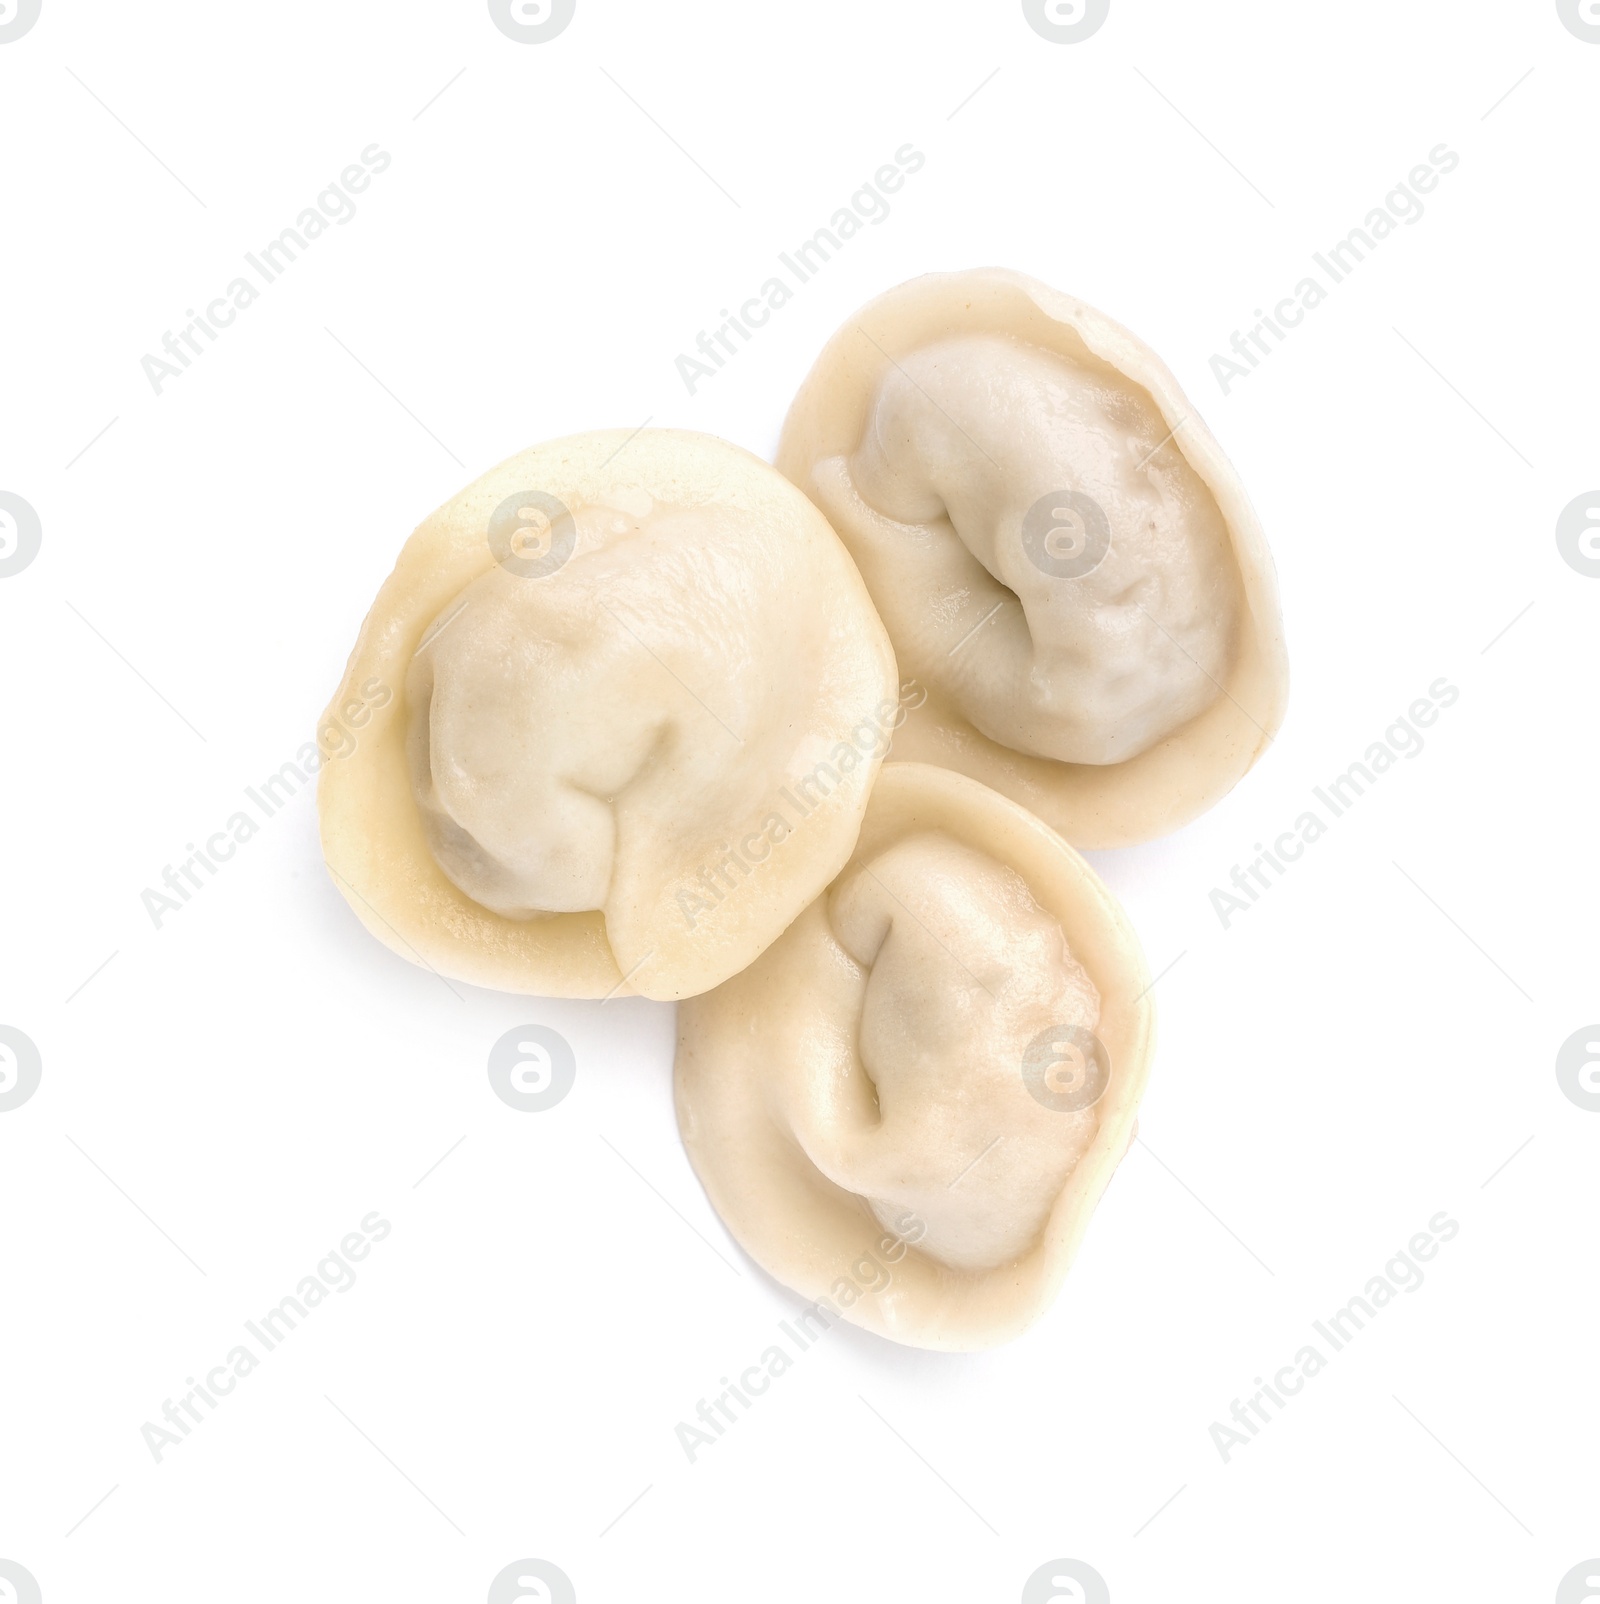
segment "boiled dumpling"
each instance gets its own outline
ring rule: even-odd
[[[1086,864],[1053,832],[1008,800],[964,777],[924,765],[890,762],[880,775],[854,856],[831,886],[748,971],[680,1007],[676,1091],[681,1134],[708,1196],[736,1237],[773,1275],[836,1316],[913,1346],[956,1349],[987,1346],[1015,1335],[1049,1305],[1100,1194],[1131,1139],[1151,1046],[1147,977],[1136,941],[1120,910]]]
[[[1231,468],[1168,372],[1144,345],[1100,314],[1017,273],[986,270],[917,279],[881,297],[848,322],[823,352],[790,409],[778,465],[820,505],[851,549],[893,641],[901,669],[928,693],[897,742],[896,756],[954,767],[1019,800],[1083,847],[1118,845],[1172,829],[1222,796],[1268,744],[1281,719],[1287,680],[1272,564],[1257,522]]]
[[[847,860],[897,713],[894,658],[854,566],[824,519],[786,480],[746,452],[710,437],[672,431],[583,435],[530,450],[498,467],[430,517],[412,537],[364,626],[334,708],[364,684],[391,689],[349,755],[325,766],[319,795],[326,859],[353,906],[380,939],[444,974],[506,989],[570,996],[688,997],[738,972],[774,940]]]

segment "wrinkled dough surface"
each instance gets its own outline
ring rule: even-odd
[[[1210,706],[1228,675],[1239,629],[1240,581],[1221,511],[1181,452],[1181,428],[1172,432],[1145,389],[1101,366],[1094,370],[1005,334],[952,337],[909,353],[886,373],[873,400],[864,437],[853,456],[817,465],[823,509],[837,518],[863,510],[893,583],[873,588],[902,667],[947,695],[978,731],[1012,750],[1064,762],[1110,764],[1136,756]],[[1074,572],[1103,548],[1098,526],[1110,545],[1091,572]],[[1056,503],[1062,491],[1089,498],[1094,507]]]
[[[557,575],[525,578],[497,564],[467,587],[432,623],[408,671],[408,767],[432,851],[446,875],[478,903],[514,919],[653,900],[676,862],[703,859],[735,826],[753,821],[786,772],[827,676],[824,633],[810,626],[803,598],[788,594],[744,550],[752,545],[737,513],[717,506],[673,509],[640,494],[628,507],[576,507],[577,549]]]
[[[1092,1033],[1099,1021],[1099,993],[1067,947],[1059,922],[1040,907],[1017,872],[939,832],[904,838],[840,883],[830,896],[829,917],[835,938],[867,975],[857,1038],[860,1065],[876,1090],[878,1121],[862,1126],[843,1121],[827,1131],[797,1132],[814,1164],[832,1181],[865,1199],[886,1229],[903,1233],[908,1210],[923,1227],[917,1248],[956,1269],[987,1269],[1015,1260],[1035,1244],[1069,1175],[1092,1141],[1099,1120],[1094,1106],[1067,1112],[1047,1107],[1030,1091],[1022,1070],[1030,1045],[1044,1032],[1075,1026]]]

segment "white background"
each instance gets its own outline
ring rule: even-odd
[[[1560,508],[1598,484],[1595,172],[1600,49],[1563,28],[1554,5],[1119,1],[1091,40],[1047,43],[1013,3],[770,6],[584,0],[558,40],[514,44],[478,4],[45,4],[37,27],[0,50],[0,485],[39,511],[41,555],[0,587],[6,857],[0,875],[0,1018],[39,1044],[43,1085],[0,1123],[0,1553],[37,1577],[44,1600],[481,1600],[504,1565],[542,1556],[597,1600],[1016,1600],[1035,1569],[1058,1556],[1093,1565],[1116,1600],[1545,1600],[1600,1543],[1596,1208],[1600,1122],[1557,1088],[1557,1047],[1600,1015],[1594,930],[1597,580],[1563,563],[1553,537]],[[635,1000],[583,1006],[448,987],[366,936],[322,869],[309,794],[287,807],[158,932],[139,896],[306,741],[405,533],[467,481],[528,443],[593,427],[697,427],[771,455],[787,402],[825,338],[863,300],[919,272],[993,263],[1022,268],[1105,309],[1161,351],[1234,459],[1265,521],[1283,584],[1294,684],[1283,736],[1227,801],[1170,840],[1094,859],[1133,917],[1156,973],[1161,1042],[1140,1128],[1059,1302],[1025,1339],[982,1356],[931,1356],[837,1329],[692,1466],[673,1432],[798,1306],[730,1243],[684,1160],[670,1108],[673,1009]],[[393,1223],[351,1290],[330,1300],[158,1466],[139,1432],[373,1209]],[[1460,701],[1258,904],[1224,931],[1207,895],[1442,675]],[[672,364],[908,140],[927,165],[728,367],[690,397]],[[394,158],[360,202],[158,398],[139,364],[373,141]],[[1225,398],[1207,364],[1442,141],[1461,164],[1283,346]],[[1285,1412],[1225,1465],[1207,1432],[1442,1209],[1461,1232]],[[550,1113],[513,1113],[488,1087],[489,1044],[526,1020],[558,1028],[577,1052],[576,1090]]]

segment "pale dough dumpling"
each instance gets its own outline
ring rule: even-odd
[[[1232,663],[1240,605],[1237,569],[1216,501],[1179,452],[1160,448],[1169,431],[1147,394],[1052,352],[995,333],[941,340],[909,354],[880,381],[863,441],[851,458],[818,466],[830,503],[854,492],[877,513],[908,527],[902,580],[878,598],[903,670],[945,694],[984,736],[1016,751],[1068,763],[1109,764],[1137,756],[1212,704]],[[950,618],[990,619],[953,652]]]
[[[923,1223],[920,1250],[958,1269],[989,1269],[1021,1256],[1036,1242],[1065,1180],[1093,1137],[1097,1118],[1091,1106],[1067,1113],[1047,1107],[1030,1092],[1023,1071],[1030,1044],[1054,1027],[1091,1034],[1098,1023],[1099,994],[1067,946],[1059,922],[1040,907],[1016,872],[941,832],[908,835],[840,880],[830,897],[829,923],[834,939],[867,976],[856,1040],[861,1066],[876,1091],[879,1120],[870,1126],[799,1133],[813,1161],[831,1180],[865,1197],[880,1222],[889,1228],[908,1211]]]
[[[334,710],[365,682],[394,690],[348,756],[325,767],[320,794],[325,851],[336,879],[376,935],[442,973],[508,989],[560,995],[682,997],[718,984],[762,951],[846,861],[897,714],[893,654],[850,560],[818,512],[770,467],[709,436],[657,431],[580,436],[521,454],[460,494],[413,535],[363,630]]]
[[[1281,720],[1287,683],[1273,570],[1259,527],[1233,471],[1168,372],[1142,343],[1098,313],[1019,274],[985,270],[915,279],[865,308],[832,339],[792,404],[778,465],[819,503],[855,555],[906,673],[928,693],[897,743],[897,755],[957,768],[1023,802],[1082,846],[1118,845],[1170,830],[1223,795],[1266,747]]]
[[[837,1316],[911,1345],[938,1348],[984,1347],[1015,1335],[1049,1305],[1108,1177],[1130,1142],[1149,1060],[1150,1018],[1144,962],[1124,916],[1084,862],[1049,829],[1001,796],[949,771],[893,761],[881,773],[854,856],[835,882],[748,971],[681,1007],[676,1080],[680,1129],[707,1194],[735,1236],[772,1274]]]

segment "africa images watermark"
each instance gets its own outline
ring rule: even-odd
[[[363,148],[358,162],[349,164],[316,198],[316,204],[302,209],[293,226],[285,228],[258,252],[246,252],[244,259],[264,287],[276,281],[331,225],[343,225],[354,219],[358,208],[354,197],[369,188],[373,177],[387,170],[393,158],[375,142]],[[144,354],[140,366],[158,398],[167,382],[179,378],[208,347],[200,342],[215,343],[223,330],[232,325],[240,312],[252,306],[262,292],[248,276],[238,276],[229,282],[222,294],[208,302],[203,312],[190,307],[184,315],[190,320],[175,334],[167,329],[160,346],[165,355]]]
[[[771,276],[735,312],[724,306],[719,312],[722,322],[709,334],[701,329],[694,344],[699,356],[679,353],[674,364],[691,397],[702,380],[713,377],[740,349],[733,336],[745,344],[796,294],[796,288],[812,279],[866,224],[881,224],[892,212],[887,196],[900,190],[908,177],[923,168],[926,157],[909,142],[896,149],[893,160],[880,166],[850,197],[850,205],[837,208],[829,222],[790,252],[778,252],[778,259],[797,287],[792,288],[783,276]]]
[[[491,1582],[487,1597],[487,1604],[576,1604],[576,1592],[573,1584],[564,1571],[551,1562],[540,1558],[523,1558],[502,1569]]]
[[[0,1585],[0,1600],[14,1601],[14,1604],[42,1604],[42,1596],[39,1584],[31,1572],[19,1563],[0,1557]],[[0,26],[3,26],[4,10],[0,6]],[[0,33],[0,42],[4,42],[4,36]]]
[[[869,1249],[861,1252],[832,1283],[829,1296],[815,1300],[790,1321],[778,1321],[778,1330],[793,1348],[776,1339],[764,1349],[756,1362],[742,1369],[736,1382],[725,1374],[719,1380],[720,1391],[708,1402],[704,1397],[697,1401],[696,1417],[700,1425],[679,1421],[674,1428],[677,1440],[692,1466],[703,1448],[713,1446],[742,1416],[733,1409],[734,1402],[747,1414],[756,1399],[767,1392],[773,1380],[788,1372],[798,1357],[828,1332],[843,1311],[865,1296],[878,1296],[893,1284],[893,1268],[925,1233],[925,1224],[911,1210],[904,1210]]]
[[[42,1078],[42,1057],[39,1049],[31,1037],[16,1027],[0,1022],[0,1114],[20,1107],[30,1099],[38,1089]]]
[[[1238,379],[1247,378],[1274,349],[1267,336],[1281,345],[1306,316],[1327,298],[1332,288],[1342,282],[1401,224],[1415,224],[1426,212],[1421,196],[1435,190],[1441,178],[1459,167],[1460,157],[1442,142],[1384,197],[1384,204],[1370,210],[1363,222],[1325,252],[1315,252],[1312,259],[1328,280],[1327,284],[1314,274],[1302,278],[1291,293],[1280,299],[1269,313],[1258,307],[1253,314],[1258,321],[1245,333],[1235,330],[1229,343],[1233,355],[1213,354],[1208,364],[1225,397]]]
[[[38,554],[42,543],[42,530],[39,515],[27,500],[11,492],[0,490],[0,578],[8,578],[25,570]]]
[[[1385,730],[1383,739],[1371,742],[1362,758],[1323,786],[1312,787],[1312,794],[1327,812],[1327,818],[1315,807],[1308,808],[1268,846],[1258,841],[1253,848],[1258,855],[1244,867],[1234,863],[1230,876],[1231,889],[1213,887],[1208,898],[1225,931],[1230,929],[1234,917],[1251,909],[1304,854],[1305,848],[1320,839],[1337,819],[1350,810],[1400,758],[1416,758],[1426,746],[1420,730],[1436,724],[1441,710],[1451,707],[1459,698],[1459,690],[1442,676]]]
[[[845,738],[838,741],[828,758],[817,763],[810,772],[781,787],[758,825],[735,844],[719,843],[714,861],[699,870],[698,876],[676,892],[675,901],[688,929],[695,929],[699,920],[716,909],[743,879],[755,875],[776,849],[798,831],[804,821],[862,765],[889,755],[893,733],[926,699],[926,691],[913,679],[900,685],[898,702],[884,701]]]
[[[1558,516],[1555,532],[1556,543],[1562,559],[1574,572],[1589,578],[1600,577],[1600,490],[1584,492],[1567,503]],[[0,496],[0,510],[4,510],[4,498]]]
[[[368,723],[374,710],[387,706],[393,695],[388,686],[372,676],[320,726],[316,742],[306,741],[295,756],[257,786],[246,786],[243,793],[263,822],[279,813],[294,795],[308,786],[324,764],[350,756],[358,745],[357,731]],[[191,840],[184,849],[188,855],[176,866],[165,864],[160,880],[165,890],[147,887],[141,891],[141,902],[158,932],[167,916],[181,910],[262,827],[251,810],[233,812],[222,827],[208,836],[202,846]]]
[[[532,1021],[514,1027],[500,1036],[492,1046],[487,1061],[488,1078],[497,1098],[519,1112],[544,1112],[562,1102],[576,1082],[576,1057],[565,1037],[552,1028]]]
[[[488,9],[495,26],[508,38],[519,44],[540,44],[548,42],[564,31],[575,15],[576,0],[488,0]]]
[[[332,1293],[350,1291],[358,1278],[352,1264],[366,1260],[373,1246],[389,1237],[393,1226],[377,1211],[370,1211],[361,1220],[359,1229],[345,1234],[337,1249],[330,1250],[310,1273],[300,1280],[295,1291],[257,1319],[243,1322],[251,1342],[235,1345],[220,1363],[208,1370],[203,1382],[191,1375],[185,1379],[188,1390],[177,1400],[165,1399],[161,1413],[166,1426],[147,1421],[141,1427],[141,1437],[159,1466],[167,1450],[179,1445],[218,1408],[219,1400],[233,1393],[239,1381],[249,1375]],[[198,1405],[203,1403],[209,1413],[202,1413]]]
[[[1248,1444],[1287,1407],[1288,1401],[1301,1393],[1307,1380],[1322,1372],[1334,1354],[1344,1349],[1400,1292],[1415,1293],[1425,1282],[1421,1264],[1436,1258],[1441,1245],[1455,1239],[1461,1226],[1443,1210],[1429,1219],[1427,1230],[1417,1232],[1383,1267],[1383,1272],[1370,1277],[1363,1290],[1325,1320],[1312,1321],[1312,1327],[1329,1351],[1313,1341],[1302,1346],[1290,1361],[1276,1371],[1270,1384],[1261,1375],[1254,1378],[1255,1391],[1244,1403],[1235,1397],[1229,1410],[1233,1425],[1213,1421],[1208,1434],[1226,1466],[1235,1450]]]

